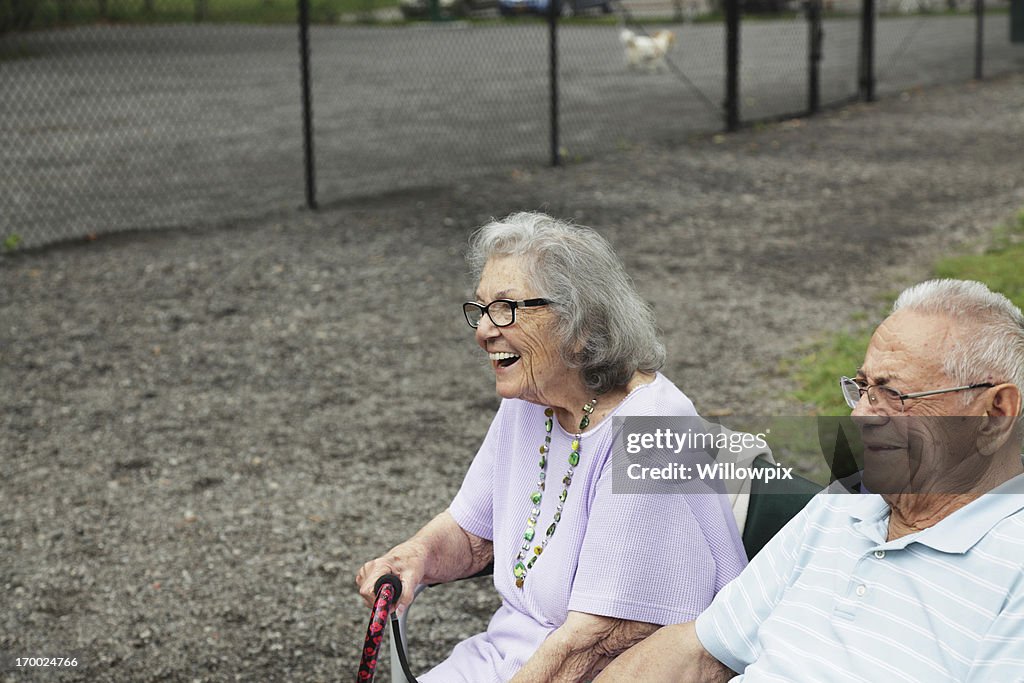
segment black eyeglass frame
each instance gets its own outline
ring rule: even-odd
[[[464,302],[463,307],[464,317],[471,328],[475,329],[479,326],[479,322],[485,313],[491,321],[497,327],[506,327],[515,323],[516,317],[516,310],[520,307],[526,308],[544,306],[553,303],[552,301],[544,298],[532,298],[523,300],[497,299],[489,303],[485,306],[472,301]],[[511,320],[506,323],[500,324],[496,322],[490,312],[490,307],[496,303],[503,303],[509,306],[511,313]],[[480,312],[475,322],[471,319],[469,311],[470,306]]]
[[[877,398],[873,400],[870,390],[875,388],[890,392],[900,399],[900,413],[905,412],[905,400],[980,388],[991,388],[998,385],[988,382],[971,384],[957,387],[909,393],[903,393],[883,385],[862,385],[856,379],[842,376],[839,381],[840,387],[847,405],[852,409],[856,407],[857,402],[851,403],[851,398],[844,389],[848,384],[857,387],[858,393],[858,400],[866,394],[871,405],[877,404]]]

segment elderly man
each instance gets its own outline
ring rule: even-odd
[[[598,683],[677,681],[921,681],[1024,682],[1024,471],[1022,467],[1021,388],[1024,384],[1024,316],[1008,299],[975,282],[940,280],[923,283],[902,293],[889,317],[876,329],[857,377],[840,381],[864,443],[864,495],[819,495],[793,519],[694,622],[666,626],[615,660],[598,679]]]

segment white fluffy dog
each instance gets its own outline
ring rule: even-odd
[[[645,68],[650,71],[660,70],[667,67],[665,57],[676,40],[673,31],[661,30],[650,36],[639,35],[628,29],[623,29],[620,34],[620,39],[624,46],[627,66],[632,69]]]

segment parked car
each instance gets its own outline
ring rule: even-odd
[[[476,10],[496,7],[496,0],[438,0],[438,12],[441,17],[464,17]],[[399,9],[405,19],[431,18],[431,0],[399,0]]]
[[[547,15],[549,11],[549,4],[552,0],[498,0],[498,10],[504,16],[514,16],[522,14],[528,14]],[[579,14],[585,10],[598,7],[602,12],[607,14],[613,11],[611,0],[554,0],[555,4],[554,9],[556,14],[561,16],[567,11],[573,15]]]

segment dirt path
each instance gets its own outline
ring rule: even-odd
[[[0,680],[161,681],[325,681],[351,677],[367,615],[353,593],[351,578],[358,564],[406,536],[450,500],[496,405],[490,378],[457,307],[471,288],[461,254],[470,231],[493,215],[534,207],[596,227],[613,241],[645,296],[653,301],[671,353],[666,371],[704,411],[726,409],[771,415],[797,413],[779,368],[804,343],[860,314],[874,315],[885,296],[926,275],[932,256],[977,237],[1024,205],[1024,76],[982,83],[922,91],[820,117],[667,148],[636,148],[587,164],[482,179],[451,188],[390,196],[273,221],[214,230],[136,234],[0,259],[0,637],[0,650],[19,655],[79,655],[78,673],[24,676],[0,672]],[[435,606],[419,612],[417,662],[480,627],[495,601],[483,586],[464,586],[431,598]],[[379,500],[391,500],[387,517],[376,520]]]

